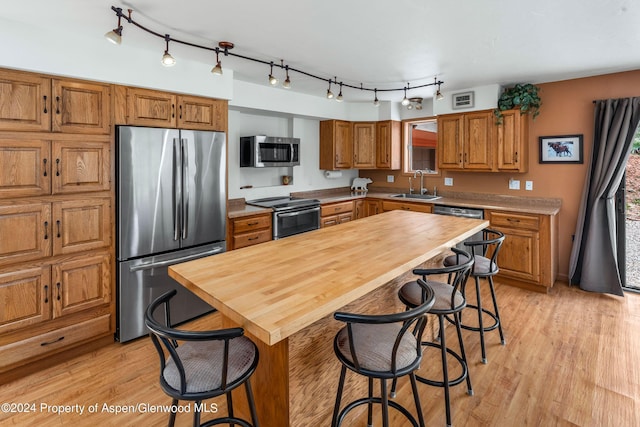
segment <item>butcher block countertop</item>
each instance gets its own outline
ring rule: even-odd
[[[224,315],[268,345],[273,345],[381,286],[488,226],[489,221],[395,210],[333,227],[324,228],[306,233],[176,265],[169,267],[169,275],[215,307]]]

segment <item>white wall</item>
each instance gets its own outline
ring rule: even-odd
[[[496,108],[498,99],[500,94],[500,87],[497,83],[490,85],[482,86],[449,92],[447,91],[442,91],[444,98],[433,102],[434,115],[454,113],[458,113],[466,111],[474,111],[492,109]],[[474,93],[474,103],[473,107],[462,109],[452,109],[453,103],[452,98],[454,94],[468,92],[470,91]]]

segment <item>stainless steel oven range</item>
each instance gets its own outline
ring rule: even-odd
[[[320,201],[316,199],[309,199],[289,197],[275,197],[252,200],[246,202],[247,204],[260,207],[271,208],[273,211],[272,219],[273,225],[273,240],[321,228],[320,227]]]

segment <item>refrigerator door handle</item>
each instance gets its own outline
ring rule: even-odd
[[[156,262],[144,263],[139,265],[131,266],[129,269],[130,272],[133,272],[163,267],[204,257],[205,256],[209,256],[223,251],[223,248],[217,246],[217,248],[204,252],[198,253],[196,254],[174,259]]]
[[[182,155],[182,183],[183,189],[182,218],[182,240],[187,239],[188,235],[189,202],[189,190],[190,182],[189,184],[188,155],[188,139],[181,139]]]
[[[174,234],[173,239],[175,241],[179,240],[180,236],[179,236],[181,205],[181,177],[179,171],[181,153],[180,152],[180,145],[177,138],[173,138],[173,165],[172,172],[173,176],[172,197],[173,223]]]

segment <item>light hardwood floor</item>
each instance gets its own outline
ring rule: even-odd
[[[497,331],[487,335],[488,365],[480,364],[479,340],[476,333],[465,332],[465,340],[475,394],[468,396],[463,385],[452,388],[453,426],[640,426],[640,294],[626,294],[625,298],[587,293],[558,282],[549,294],[541,294],[497,284],[497,291],[507,342],[506,346],[500,346]],[[0,410],[0,425],[39,426],[73,425],[78,426],[165,426],[169,414],[148,412],[157,405],[168,405],[171,401],[158,386],[158,358],[147,337],[124,345],[118,343],[0,386],[0,403],[13,403],[16,410],[22,403],[36,410],[25,413],[8,413]],[[428,426],[445,426],[443,390],[419,384],[423,410]],[[397,400],[414,412],[408,381],[400,381]],[[438,372],[438,354],[425,353],[422,371]],[[220,321],[216,314],[193,322],[192,328],[218,327]],[[366,426],[365,416],[357,414],[343,425],[353,427]],[[138,405],[133,412],[114,414],[104,404],[123,409],[128,405]],[[191,414],[178,414],[176,426],[191,426]],[[69,405],[66,413],[56,414],[54,405]],[[83,414],[69,412],[74,404],[84,408]],[[404,421],[394,418],[391,423],[395,427],[407,425]],[[261,420],[262,427],[271,427],[268,420]],[[225,403],[219,402],[220,413],[224,413]],[[213,414],[206,414],[202,420],[213,418]],[[87,412],[97,405],[96,413]],[[452,334],[449,343],[455,342]]]

